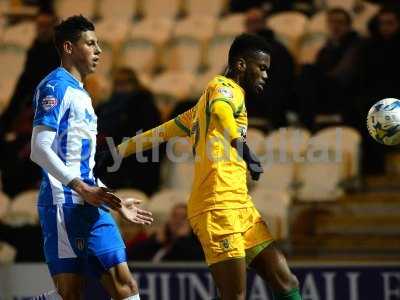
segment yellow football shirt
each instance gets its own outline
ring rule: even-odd
[[[232,80],[223,76],[217,76],[209,82],[203,94],[194,108],[179,116],[175,120],[176,124],[189,134],[195,157],[195,172],[192,192],[188,204],[188,218],[193,217],[205,211],[217,209],[233,209],[253,206],[247,188],[246,164],[238,155],[236,150],[230,144],[227,134],[221,126],[216,117],[211,112],[212,105],[218,101],[224,101],[231,106],[236,122],[237,127],[241,134],[245,137],[248,125],[244,97],[244,90]]]

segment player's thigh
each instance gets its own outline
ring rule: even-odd
[[[245,258],[243,257],[223,261],[210,265],[210,269],[214,280],[216,284],[221,295],[222,299],[243,300],[245,299],[246,283],[246,265]]]
[[[57,291],[63,300],[76,300],[83,299],[84,289],[84,277],[78,274],[68,273],[61,273],[53,276],[52,278]]]
[[[246,262],[248,266],[258,254],[264,250],[264,249],[273,242],[273,238],[270,232],[268,227],[257,210],[257,209],[253,207],[246,210],[243,217],[246,221],[249,227],[243,235],[245,245],[246,253]]]
[[[113,299],[117,300],[126,298],[132,295],[138,294],[138,288],[137,284],[132,275],[127,263],[125,262],[115,265],[102,274],[100,281],[104,287]]]
[[[260,252],[253,260],[250,265],[257,273],[259,275],[267,282],[268,282],[275,291],[283,291],[281,292],[289,291],[294,288],[298,287],[298,283],[297,279],[294,275],[290,270],[286,260],[283,254],[276,248],[275,243],[271,243]]]

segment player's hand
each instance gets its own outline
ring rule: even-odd
[[[243,159],[246,163],[248,169],[250,173],[252,179],[256,181],[259,180],[260,176],[264,171],[260,161],[256,155],[250,149],[247,144],[242,138],[239,138],[232,141],[231,144],[238,152],[238,153]]]
[[[121,199],[116,196],[113,191],[105,187],[91,186],[85,183],[81,179],[75,178],[77,179],[72,180],[68,186],[77,192],[82,198],[86,202],[96,207],[101,207],[99,206],[105,205],[113,209],[121,208]]]
[[[122,207],[118,209],[118,211],[124,220],[128,221],[129,222],[138,224],[149,225],[153,222],[152,213],[148,211],[141,209],[137,207],[141,202],[140,200],[132,198],[127,198],[125,199],[121,199],[121,201]]]
[[[258,181],[260,177],[260,176],[264,171],[262,166],[260,162],[257,157],[257,160],[255,160],[251,163],[246,165],[248,167],[252,180]]]

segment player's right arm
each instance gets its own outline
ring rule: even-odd
[[[195,106],[173,119],[168,121],[158,126],[143,133],[137,135],[123,142],[116,147],[109,146],[106,150],[96,153],[96,161],[94,171],[95,176],[98,177],[106,173],[108,167],[113,165],[116,161],[120,161],[123,158],[136,153],[148,150],[175,137],[184,137],[190,135],[190,131],[191,123],[196,111],[196,106]]]
[[[121,207],[120,200],[108,190],[103,188],[90,186],[85,183],[78,177],[71,173],[67,166],[53,149],[52,145],[56,142],[56,133],[58,129],[58,119],[61,107],[62,99],[62,93],[56,89],[49,90],[47,87],[41,93],[37,92],[35,102],[35,114],[31,142],[31,154],[29,158],[64,185],[68,186],[74,190],[87,202],[95,206],[99,206],[105,204],[115,209]]]

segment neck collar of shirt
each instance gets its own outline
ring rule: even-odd
[[[243,94],[244,95],[245,93],[243,88],[236,82],[232,79],[228,77],[221,75],[218,76],[225,78],[227,80],[236,87],[238,87],[241,91]]]
[[[66,69],[64,67],[60,67],[60,69],[64,72],[71,78],[76,82],[77,82],[80,87],[83,88],[83,83],[80,81],[74,76]]]

